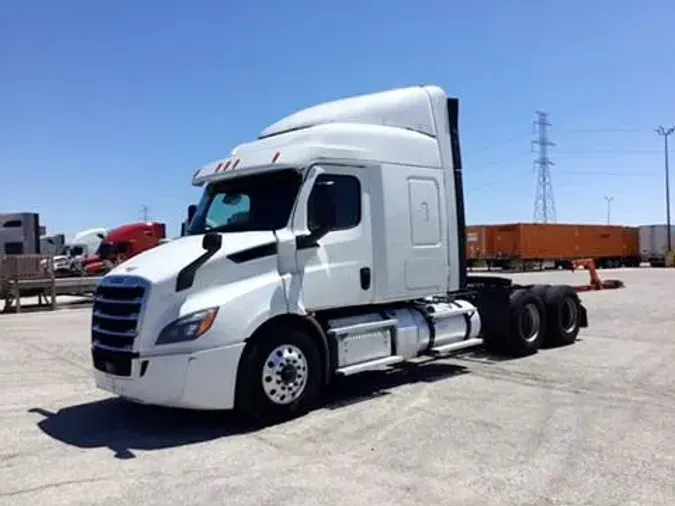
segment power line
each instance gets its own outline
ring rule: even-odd
[[[588,133],[646,133],[650,131],[650,129],[642,128],[626,127],[628,128],[613,128],[581,129],[558,129],[558,132],[565,134],[572,133],[576,134],[577,133],[581,134]]]
[[[661,150],[639,149],[615,149],[607,148],[605,149],[594,149],[574,151],[566,151],[556,152],[557,156],[580,156],[603,155],[640,155],[661,153]]]
[[[596,176],[606,176],[631,177],[647,179],[661,173],[653,171],[616,171],[592,170],[588,171],[584,170],[559,170],[555,173],[559,176],[568,176],[568,178],[559,178],[559,182],[563,180],[572,179],[579,177]],[[492,179],[488,181],[482,178],[477,178],[474,185],[474,178],[470,177],[471,172],[467,173],[466,186],[467,190],[475,191],[499,185],[503,185],[513,181],[513,175],[516,174],[520,175],[525,173],[524,169],[514,172],[510,170],[508,174],[504,174],[502,178],[496,179]]]
[[[524,135],[522,134],[499,142],[499,146],[513,145],[513,144],[522,142],[526,139],[530,137],[531,134]],[[469,150],[465,153],[469,156],[486,152],[492,150],[496,147],[496,144],[492,144],[473,150]]]
[[[557,222],[556,213],[550,172],[549,168],[553,163],[548,156],[548,148],[555,145],[548,139],[548,128],[550,125],[546,112],[536,111],[537,119],[534,124],[537,128],[538,138],[531,143],[538,145],[539,149],[539,155],[535,162],[537,169],[537,187],[535,196],[534,211],[534,222],[541,223]]]
[[[466,174],[471,174],[482,171],[488,168],[517,160],[522,158],[531,154],[531,152],[522,152],[518,154],[511,157],[501,159],[474,167],[468,167]]]
[[[598,171],[590,170],[591,171],[583,170],[566,170],[564,171],[558,171],[558,174],[562,174],[575,176],[579,175],[584,176],[590,176],[594,175],[599,176],[620,176],[639,177],[643,177],[656,174],[652,171],[635,171],[631,172],[625,171],[606,171],[602,170]]]

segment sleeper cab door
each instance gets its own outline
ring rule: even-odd
[[[400,281],[403,289],[396,295],[400,297],[412,298],[446,291],[448,275],[446,228],[443,211],[445,203],[437,170],[417,168],[408,172],[407,180],[408,220],[401,219],[399,225],[393,224],[399,230],[399,236],[408,238],[407,245],[397,249],[398,259],[404,264],[403,277]],[[391,279],[396,279],[396,272],[390,272]],[[398,203],[398,208],[405,208]]]
[[[309,231],[309,236],[299,237],[297,241],[297,258],[301,289],[300,293],[301,301],[307,310],[315,310],[365,304],[373,301],[373,263],[369,192],[369,182],[370,170],[356,167],[327,165],[321,165],[321,171],[315,180],[307,201],[305,211],[296,214],[293,227],[297,231]]]

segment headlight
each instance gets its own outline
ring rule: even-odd
[[[209,330],[215,320],[218,311],[217,307],[204,310],[187,315],[176,320],[165,327],[161,332],[155,343],[158,345],[185,342],[194,340],[198,338]]]

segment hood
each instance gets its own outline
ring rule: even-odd
[[[155,247],[136,256],[117,266],[108,275],[134,275],[144,278],[152,283],[160,283],[176,277],[181,269],[205,253],[202,247],[202,235],[179,237],[178,238]],[[254,232],[222,233],[222,248],[212,256],[205,265],[237,252],[276,241],[273,231]]]

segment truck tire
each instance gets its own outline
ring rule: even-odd
[[[538,296],[539,296],[543,303],[544,298],[547,291],[550,285],[546,284],[539,284],[537,285],[533,285],[530,289]]]
[[[553,347],[572,344],[576,339],[580,329],[579,322],[579,306],[580,302],[577,292],[571,287],[567,285],[552,285],[547,287],[542,296],[546,312],[547,328],[544,339],[544,345]]]
[[[512,355],[519,356],[531,354],[537,351],[543,341],[544,334],[546,330],[546,312],[542,300],[534,289],[518,289],[512,293],[509,300],[510,322],[510,328],[505,343],[507,352]]]
[[[250,418],[267,423],[274,423],[300,416],[310,410],[317,399],[322,385],[322,364],[317,346],[312,338],[304,332],[297,329],[282,327],[272,331],[268,330],[251,344],[251,348],[244,356],[239,368],[237,383],[236,408],[240,413]]]

